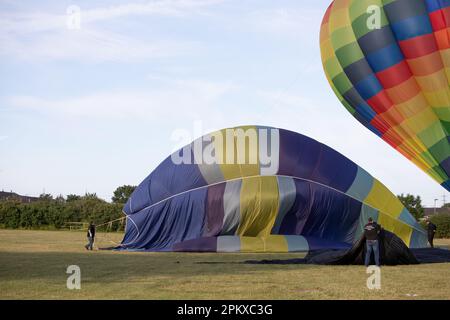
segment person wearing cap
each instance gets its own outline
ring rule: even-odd
[[[380,262],[379,241],[378,236],[382,228],[369,216],[368,223],[364,227],[364,234],[366,241],[366,245],[365,266],[367,267],[369,266],[372,252],[374,253],[375,262],[377,266],[380,266]]]
[[[433,245],[434,238],[437,228],[437,226],[431,222],[430,218],[428,217],[427,216],[426,223],[427,225],[428,241],[430,244],[431,248],[434,248],[434,243]]]

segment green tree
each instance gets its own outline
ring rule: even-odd
[[[66,201],[63,195],[61,194],[59,195],[55,198],[55,201],[58,203],[64,203]]]
[[[87,200],[100,200],[97,195],[96,193],[90,193],[86,192],[84,196],[83,195],[82,199]]]
[[[67,194],[66,201],[69,202],[76,201],[81,199],[81,196],[73,194],[69,194],[68,196]]]
[[[431,217],[431,221],[437,226],[436,235],[436,237],[441,238],[446,238],[450,237],[450,214],[449,214],[443,213],[445,214],[438,214]]]
[[[42,197],[44,200],[22,203],[18,200],[10,200],[0,201],[0,228],[10,228],[14,229],[18,228],[29,229],[56,229],[61,228],[68,222],[88,222],[93,221],[98,224],[119,219],[123,217],[122,208],[122,204],[109,203],[99,198],[94,194],[89,194],[77,200],[69,201],[62,201],[60,197],[50,201],[48,196]],[[124,221],[120,220],[99,228],[103,231],[116,231],[124,229]]]
[[[117,188],[114,192],[114,194],[112,198],[113,203],[124,204],[128,201],[129,198],[136,188],[136,186],[126,185],[125,185]]]
[[[416,220],[418,220],[424,216],[424,210],[422,204],[422,202],[420,196],[416,196],[409,194],[406,195],[402,194],[398,196],[398,198],[410,213],[414,216]]]
[[[39,199],[42,201],[49,201],[53,200],[53,196],[51,194],[43,193],[39,196]]]

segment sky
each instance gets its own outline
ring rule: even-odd
[[[59,195],[94,193],[109,201],[115,188],[124,184],[137,185],[177,147],[172,135],[179,130],[190,132],[193,139],[214,130],[242,125],[262,125],[288,129],[311,137],[335,149],[365,169],[396,194],[409,193],[421,196],[426,206],[433,206],[436,198],[441,205],[444,194],[450,201],[450,195],[427,175],[360,124],[345,110],[333,93],[325,77],[320,58],[319,35],[321,21],[330,0],[256,0],[50,1],[26,1],[0,0],[0,189],[35,196],[43,192]]]

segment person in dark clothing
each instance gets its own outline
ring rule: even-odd
[[[380,232],[381,228],[370,216],[368,222],[364,227],[364,235],[366,239],[366,249],[365,264],[367,268],[370,264],[371,252],[375,253],[374,254],[376,266],[380,266],[380,258],[379,245],[378,236]]]
[[[434,248],[434,243],[433,245],[434,238],[437,228],[435,224],[434,225],[428,217],[426,221],[427,225],[428,237],[428,241],[430,244],[431,248]]]
[[[95,223],[91,222],[88,228],[87,236],[88,240],[88,244],[84,247],[88,250],[93,250],[93,246],[95,238],[95,233],[96,229],[94,224]]]

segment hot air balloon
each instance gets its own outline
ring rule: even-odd
[[[338,98],[345,107],[357,120],[428,174],[450,192],[450,146],[449,141],[450,119],[450,91],[449,87],[450,71],[450,1],[446,0],[334,0],[326,12],[321,28],[320,40],[322,61],[327,78]]]
[[[135,190],[124,207],[127,224],[120,250],[150,251],[260,252],[291,252],[321,249],[340,249],[349,247],[361,237],[363,227],[370,216],[387,230],[395,233],[410,247],[426,247],[426,233],[402,204],[386,187],[360,167],[334,150],[308,137],[286,130],[267,127],[250,126],[226,129],[203,136],[165,159]]]

